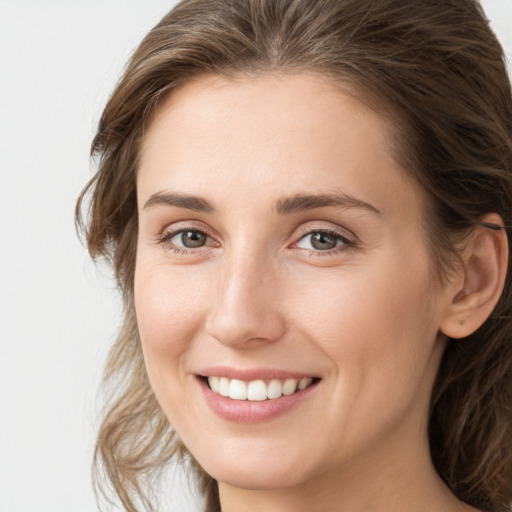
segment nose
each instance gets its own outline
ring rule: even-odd
[[[278,269],[263,256],[259,256],[252,251],[248,250],[239,255],[233,254],[231,258],[224,260],[216,281],[216,291],[213,295],[214,299],[206,321],[206,330],[209,335],[225,345],[238,348],[248,348],[255,347],[279,340],[283,336],[285,329],[285,321],[280,308],[279,299],[279,288]]]

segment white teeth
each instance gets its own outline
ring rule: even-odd
[[[217,393],[219,393],[219,383],[220,379],[219,377],[211,376],[212,377],[208,377],[208,383],[211,389]]]
[[[283,394],[285,395],[289,395],[293,394],[296,390],[297,389],[298,381],[295,379],[287,379],[284,384],[283,387]]]
[[[274,379],[269,382],[268,388],[267,395],[269,399],[273,399],[278,398],[282,396],[282,386],[280,381],[276,379]]]
[[[230,382],[228,378],[222,377],[219,382],[219,388],[218,393],[223,396],[227,397],[229,396],[229,392]]]
[[[300,390],[302,390],[309,386],[312,382],[312,378],[307,377],[305,378],[304,378],[299,381],[298,388]]]
[[[248,386],[247,393],[247,399],[253,401],[262,401],[267,399],[267,386],[263,380],[258,380],[254,381],[251,381]]]
[[[229,386],[229,398],[237,400],[247,400],[247,384],[241,380],[233,379]]]
[[[313,378],[306,377],[299,380],[295,379],[287,379],[283,381],[276,379],[272,379],[267,383],[263,380],[257,380],[246,382],[236,379],[229,379],[225,377],[210,376],[207,380],[210,387],[214,392],[234,400],[263,401],[267,399],[275,399],[285,395],[289,395],[306,388],[312,384]]]

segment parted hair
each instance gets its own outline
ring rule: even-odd
[[[512,226],[512,95],[503,52],[477,0],[183,0],[154,27],[136,49],[103,112],[91,149],[98,170],[82,192],[77,203],[76,220],[93,258],[105,258],[112,266],[124,301],[124,321],[109,355],[104,375],[105,407],[96,445],[94,463],[97,488],[104,493],[113,492],[127,511],[156,510],[151,490],[171,459],[187,459],[205,496],[209,512],[220,510],[216,482],[191,458],[163,414],[150,387],[143,360],[133,302],[133,289],[137,234],[136,177],[140,145],[152,115],[162,100],[178,86],[204,74],[252,77],[264,72],[317,71],[333,82],[343,84],[387,118],[394,134],[394,158],[420,183],[428,198],[425,216],[425,235],[441,286],[449,275],[458,239],[479,224],[484,215],[494,211],[502,216],[505,227],[487,226],[498,230]],[[431,399],[429,426],[431,456],[438,472],[457,497],[486,512],[507,512],[512,495],[511,455],[512,405],[512,274],[509,269],[504,291],[490,318],[475,333],[461,340],[448,340]]]

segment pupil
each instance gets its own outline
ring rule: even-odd
[[[181,237],[183,245],[188,248],[195,248],[200,247],[204,245],[206,241],[206,234],[196,231],[184,231]]]
[[[325,233],[318,232],[312,235],[311,242],[312,246],[316,249],[321,250],[327,250],[332,249],[336,247],[337,240],[335,236]]]

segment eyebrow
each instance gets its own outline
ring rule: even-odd
[[[215,207],[205,199],[201,197],[170,192],[159,192],[151,195],[144,205],[143,209],[148,209],[160,205],[166,205],[196,211],[198,212],[211,213],[215,211]]]
[[[333,206],[346,209],[351,208],[361,208],[380,215],[382,213],[371,204],[353,197],[346,194],[298,194],[296,195],[278,200],[274,205],[274,209],[278,214],[282,215],[324,207],[329,207]],[[151,195],[142,208],[147,209],[160,205],[164,205],[176,207],[204,213],[211,213],[215,212],[214,206],[203,197],[171,192],[159,192]]]
[[[348,195],[344,194],[325,194],[315,195],[299,194],[294,196],[277,201],[275,208],[278,214],[287,214],[311,209],[334,206],[346,209],[353,208],[361,208],[380,215],[382,213],[371,204]]]

